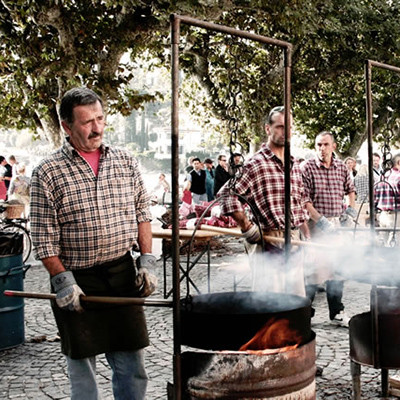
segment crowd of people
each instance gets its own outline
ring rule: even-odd
[[[242,231],[253,274],[254,289],[295,294],[308,297],[313,301],[316,291],[325,288],[329,309],[329,318],[333,323],[347,326],[349,320],[346,315],[342,301],[344,282],[337,265],[325,257],[303,257],[301,246],[293,246],[289,269],[284,256],[285,217],[284,178],[284,107],[274,107],[268,115],[265,122],[266,143],[262,144],[261,149],[244,163],[240,173],[235,176],[234,191],[228,182],[232,176],[225,154],[218,157],[218,165],[214,170],[212,160],[206,159],[203,164],[199,158],[190,159],[184,188],[184,199],[194,205],[217,199],[222,215],[231,216]],[[340,236],[342,228],[367,225],[369,221],[369,182],[367,165],[358,165],[355,158],[349,157],[342,161],[335,155],[336,143],[334,135],[328,131],[323,131],[315,137],[315,155],[307,160],[291,159],[291,220],[290,235],[292,240],[315,241],[325,238],[328,243],[331,235]],[[381,156],[374,152],[373,159],[374,182],[376,186],[374,199],[377,213],[377,223],[381,226],[394,226],[395,221],[393,212],[396,208],[398,194],[400,190],[400,155],[393,158],[393,169],[384,176],[381,165]],[[210,191],[206,184],[214,178],[213,197],[209,196]],[[259,257],[262,253],[271,255],[267,263]],[[243,198],[247,199],[253,214],[246,210]],[[393,242],[393,233],[384,240]]]

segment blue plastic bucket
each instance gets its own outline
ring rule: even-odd
[[[23,266],[18,266],[5,271],[0,271],[0,350],[11,348],[23,343],[25,339],[24,330],[24,298],[3,296],[4,290],[12,290],[23,291],[23,280],[25,271]]]
[[[23,257],[22,252],[21,254],[4,256],[0,256],[0,273],[8,270],[14,267],[21,266],[23,261]]]

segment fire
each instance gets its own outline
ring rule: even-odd
[[[265,351],[266,349],[279,349],[278,351],[274,350],[274,353],[297,348],[302,339],[299,333],[289,327],[289,320],[283,319],[276,320],[275,318],[271,318],[255,335],[250,341],[240,347],[239,351]]]

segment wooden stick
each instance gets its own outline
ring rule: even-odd
[[[207,230],[224,234],[231,235],[239,237],[242,236],[242,232],[238,229],[234,228],[225,228],[212,226],[210,225],[203,224],[199,226],[201,230]],[[327,245],[318,243],[298,240],[291,240],[291,244],[297,246],[309,246],[321,248],[326,249],[332,247]],[[267,235],[264,235],[264,240],[270,243],[281,243],[281,244],[285,243],[285,239]]]
[[[152,306],[167,307],[172,307],[172,300],[156,299],[149,299],[130,297],[120,297],[98,296],[89,296],[81,295],[80,299],[85,302],[109,304],[124,305]],[[45,299],[56,300],[56,294],[52,293],[39,293],[18,291],[8,290],[4,290],[4,295],[7,296],[40,299]]]

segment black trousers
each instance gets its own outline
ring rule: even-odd
[[[329,310],[329,318],[332,320],[340,311],[344,310],[344,306],[342,302],[343,289],[344,285],[344,280],[327,280],[326,283],[326,293]],[[306,285],[306,296],[313,302],[318,289],[318,285],[311,284],[313,285]]]

